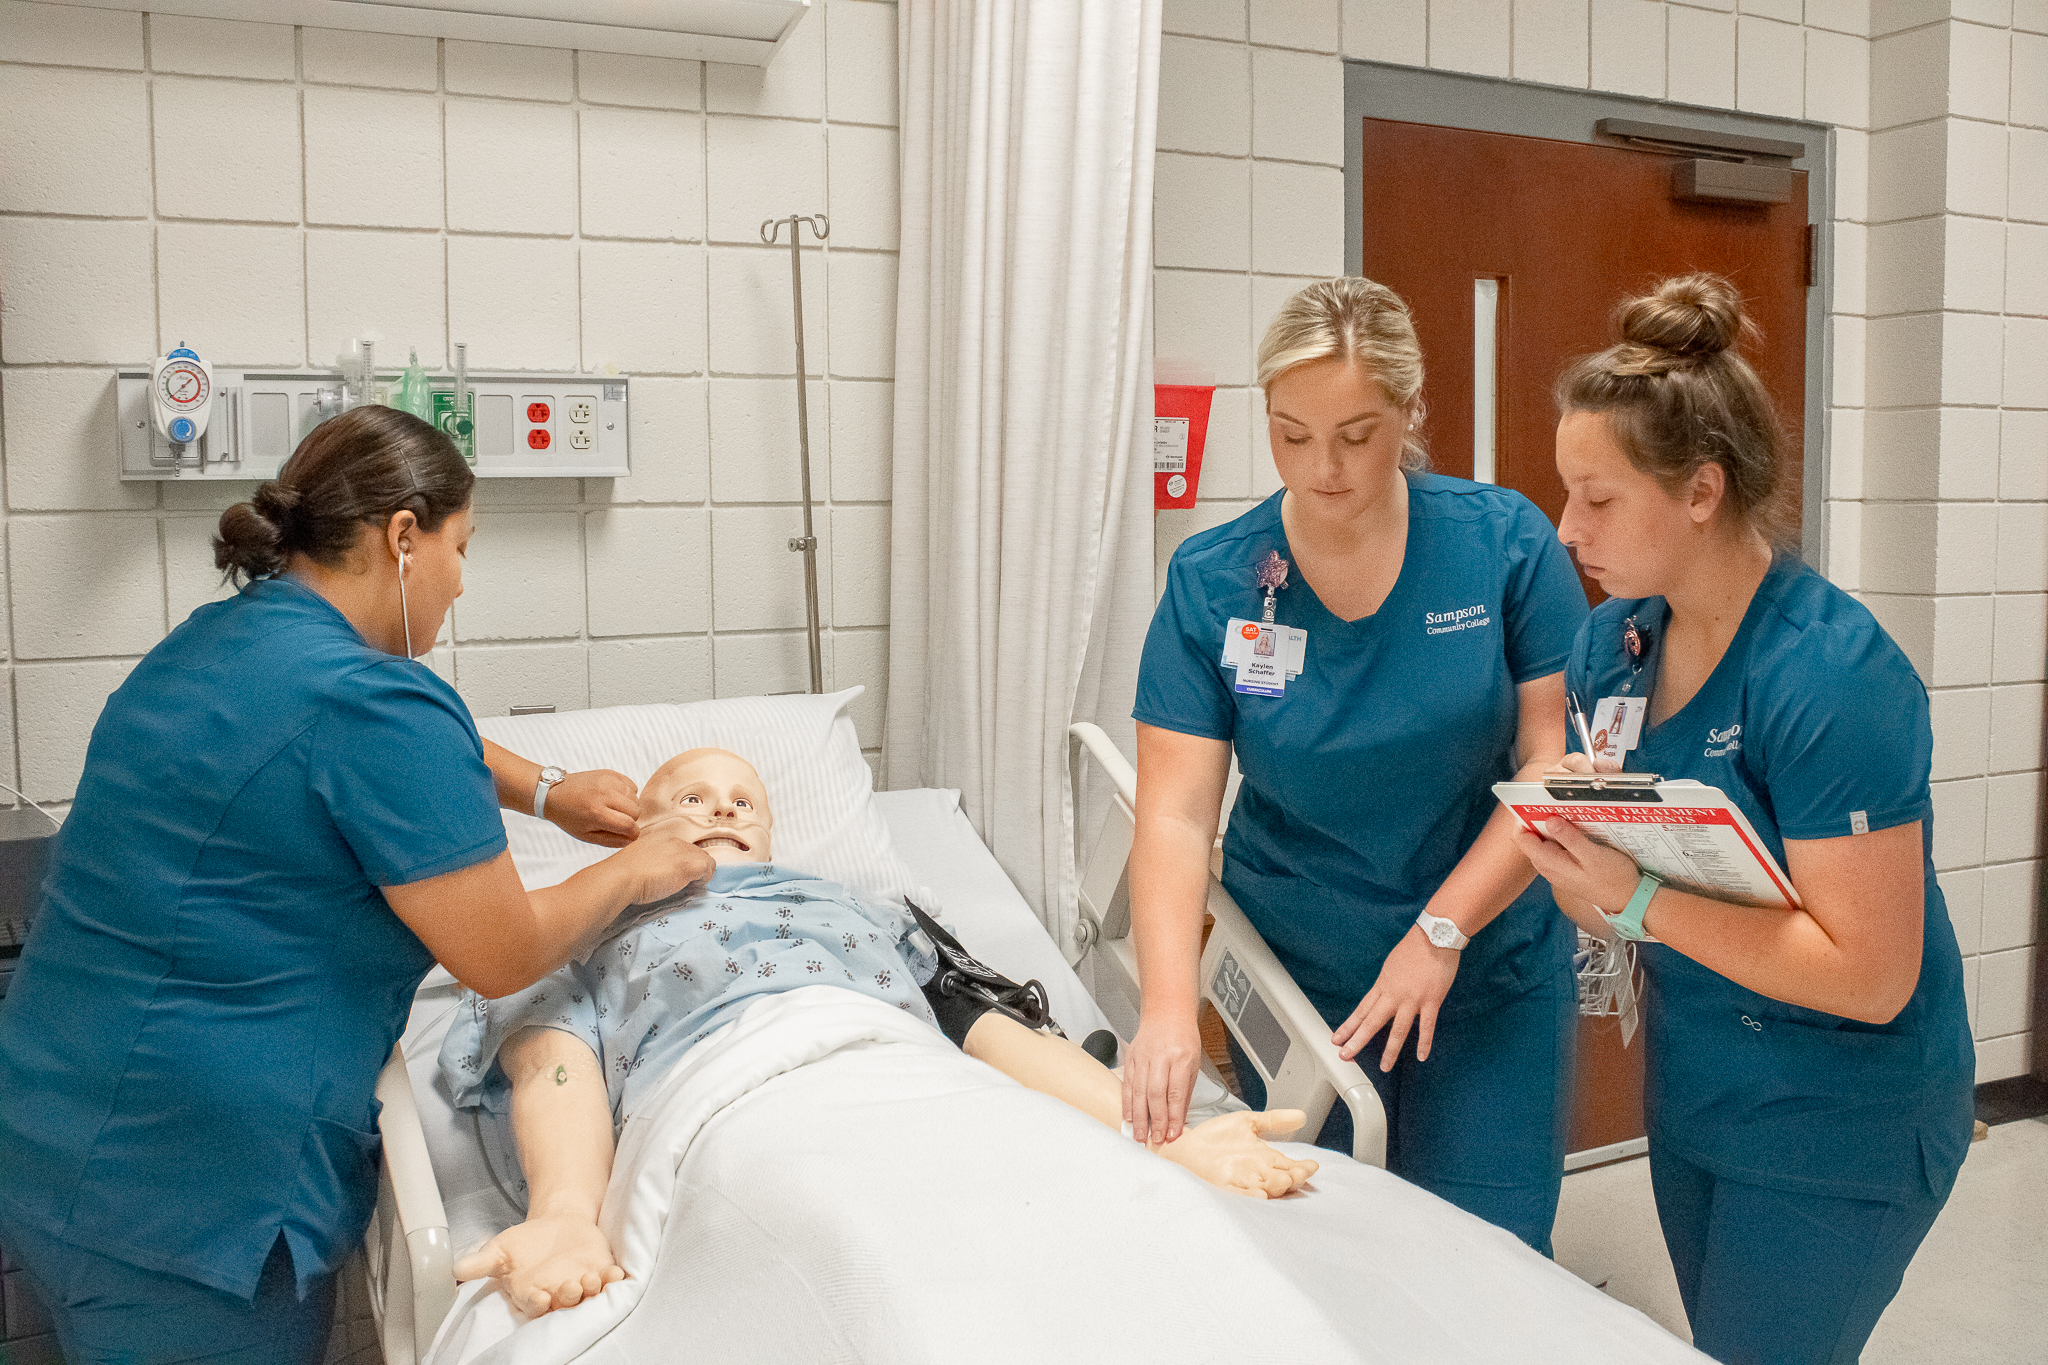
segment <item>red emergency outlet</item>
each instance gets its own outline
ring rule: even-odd
[[[548,430],[537,428],[529,431],[527,438],[529,446],[536,450],[546,450],[551,444],[551,436]]]
[[[1160,385],[1155,385],[1155,412],[1153,454],[1155,482],[1155,509],[1189,508],[1195,505],[1207,428],[1214,391],[1214,385]]]
[[[527,413],[527,418],[530,423],[539,424],[547,423],[551,416],[551,408],[549,404],[544,402],[533,402],[528,404]]]

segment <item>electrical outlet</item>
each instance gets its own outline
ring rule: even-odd
[[[590,431],[583,427],[573,427],[569,435],[569,445],[574,450],[581,451],[588,450],[592,444],[592,436]],[[572,408],[572,421],[574,420]]]
[[[593,418],[593,406],[590,400],[581,398],[572,398],[567,405],[569,419],[573,424],[589,424]]]

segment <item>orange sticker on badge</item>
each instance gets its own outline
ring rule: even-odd
[[[1241,627],[1240,633],[1245,640],[1256,640],[1260,632],[1260,627],[1252,623],[1247,623]]]

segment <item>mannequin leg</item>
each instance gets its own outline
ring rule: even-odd
[[[1034,1090],[1064,1101],[1113,1129],[1122,1130],[1122,1086],[1117,1076],[1068,1040],[1032,1030],[1005,1015],[991,1010],[972,1024],[962,1050]],[[1220,1116],[1188,1130],[1180,1139],[1151,1149],[1221,1188],[1258,1198],[1279,1197],[1302,1187],[1317,1169],[1317,1162],[1294,1160],[1268,1146],[1263,1137],[1283,1137],[1301,1126],[1305,1116],[1295,1109],[1264,1113],[1241,1112]]]
[[[614,1155],[612,1124],[604,1079],[593,1051],[579,1037],[554,1028],[528,1027],[503,1043],[497,1062],[512,1083],[511,1113],[514,1137],[528,1184],[528,1220],[503,1232],[455,1266],[458,1281],[493,1276],[503,1279],[514,1303],[531,1316],[572,1306],[625,1276],[597,1222]]]

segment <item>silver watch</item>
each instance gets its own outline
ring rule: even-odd
[[[1461,932],[1455,922],[1448,918],[1434,915],[1425,909],[1418,914],[1416,923],[1422,930],[1426,938],[1435,946],[1448,949],[1461,950],[1469,943],[1469,936]]]
[[[567,775],[564,769],[555,765],[549,765],[542,767],[539,775],[533,805],[533,815],[537,818],[544,818],[544,808],[551,788],[565,779]]]

